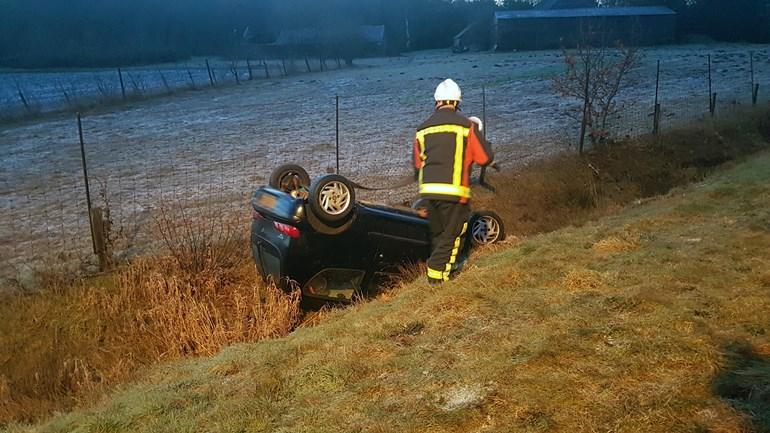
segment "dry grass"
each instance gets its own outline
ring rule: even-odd
[[[234,221],[230,218],[226,218],[220,209],[213,209],[194,205],[186,208],[182,202],[175,203],[163,203],[155,217],[158,238],[162,240],[169,254],[176,262],[177,267],[189,275],[197,275],[212,272],[221,272],[220,277],[227,277],[231,270],[243,264],[246,258],[243,252],[243,221]]]
[[[159,256],[139,259],[110,275],[84,280],[70,280],[53,275],[43,276],[44,289],[39,292],[9,297],[0,304],[0,314],[4,319],[0,325],[0,347],[9,348],[0,358],[0,423],[16,420],[30,420],[56,409],[68,408],[91,400],[113,385],[129,378],[142,366],[182,357],[212,355],[231,344],[284,336],[292,330],[300,319],[299,292],[287,294],[261,282],[248,256],[248,244],[232,224],[218,224],[213,228],[210,221],[184,217],[173,219],[165,212],[158,224],[168,250]],[[210,227],[196,233],[198,222]]]
[[[601,254],[613,254],[631,251],[639,248],[641,241],[641,237],[638,232],[628,231],[624,231],[623,233],[606,237],[593,244],[591,248],[595,252]]]
[[[766,148],[770,139],[770,110],[757,110],[742,113],[736,118],[669,131],[657,136],[648,136],[605,145],[588,152],[582,156],[567,154],[536,162],[526,167],[491,175],[490,182],[498,187],[495,195],[479,188],[475,192],[474,207],[492,209],[504,218],[508,234],[529,235],[551,231],[570,225],[582,224],[589,220],[611,213],[634,201],[663,194],[675,187],[702,180],[718,166]]]
[[[567,273],[561,281],[561,285],[570,292],[584,292],[598,289],[602,284],[602,276],[598,272],[585,269],[571,269]]]

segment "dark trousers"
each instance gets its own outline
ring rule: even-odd
[[[470,206],[466,204],[432,199],[427,201],[428,220],[431,236],[431,254],[427,262],[428,270],[428,278],[430,282],[443,282],[449,279],[451,272],[459,269],[464,261],[466,253],[464,246],[470,212]]]

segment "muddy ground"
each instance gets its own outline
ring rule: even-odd
[[[341,173],[365,184],[383,185],[408,172],[413,128],[430,114],[433,89],[440,80],[452,76],[464,87],[464,112],[482,116],[482,86],[486,87],[488,137],[493,141],[501,163],[507,167],[526,164],[563,150],[575,141],[578,125],[562,113],[574,103],[557,97],[551,89],[549,77],[563,69],[560,51],[454,54],[443,50],[407,54],[396,58],[358,60],[356,68],[245,83],[241,85],[193,92],[85,113],[83,122],[93,202],[110,207],[119,252],[131,255],[150,243],[153,211],[165,203],[182,201],[185,206],[211,209],[248,218],[247,200],[254,187],[266,181],[271,169],[282,162],[299,162],[317,176],[335,165],[335,94],[340,96]],[[71,114],[0,126],[0,245],[0,275],[23,275],[44,260],[72,263],[88,255],[91,246],[76,122]],[[622,99],[626,106],[623,116],[613,120],[615,136],[638,135],[651,131],[657,59],[662,63],[660,91],[664,129],[708,117],[708,84],[707,53],[712,55],[713,91],[718,92],[718,116],[750,103],[749,51],[755,52],[755,79],[760,85],[760,102],[766,105],[770,94],[770,47],[751,45],[689,45],[645,49],[643,64],[635,70],[630,85]],[[367,196],[370,200],[399,201],[414,195],[415,186]]]

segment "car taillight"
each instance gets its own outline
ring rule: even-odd
[[[298,228],[293,226],[277,222],[274,222],[274,226],[279,232],[289,236],[294,239],[299,238],[300,232]]]
[[[251,210],[251,216],[252,220],[258,220],[263,219],[263,216],[256,210],[252,207]]]

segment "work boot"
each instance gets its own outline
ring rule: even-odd
[[[451,273],[456,273],[461,272],[467,260],[467,256],[462,256],[464,257],[459,257],[457,261],[452,265],[451,269]]]

